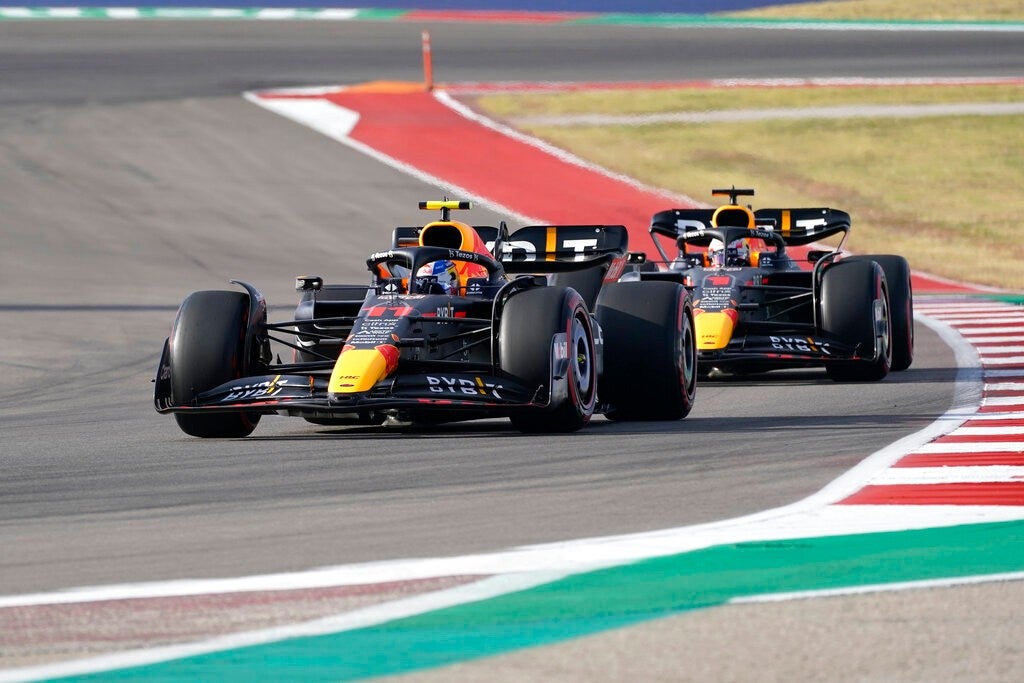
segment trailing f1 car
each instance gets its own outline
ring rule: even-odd
[[[693,292],[700,372],[715,370],[743,374],[780,368],[824,366],[828,376],[837,381],[876,381],[912,365],[914,337],[910,268],[905,258],[895,255],[841,256],[841,249],[851,226],[849,213],[829,208],[757,209],[738,204],[738,196],[753,196],[753,189],[713,189],[714,196],[729,196],[729,203],[714,209],[671,209],[654,214],[650,231],[662,259],[658,268],[643,255],[632,255],[632,261],[648,263],[624,274],[623,280],[680,282]],[[787,252],[787,246],[807,245],[839,233],[844,233],[835,249],[807,251],[808,267],[801,267]],[[674,238],[679,252],[671,260],[656,235]]]
[[[389,416],[404,421],[431,423],[505,415],[524,432],[572,432],[582,427],[598,411],[613,419],[681,419],[691,410],[695,396],[697,368],[692,299],[682,284],[671,282],[615,282],[625,266],[628,240],[622,225],[527,226],[509,234],[506,227],[473,226],[451,219],[451,210],[471,208],[467,201],[421,202],[420,209],[441,210],[441,219],[420,227],[396,227],[390,249],[372,254],[366,262],[371,275],[369,285],[332,285],[313,275],[296,278],[300,298],[293,320],[268,323],[265,297],[251,284],[234,281],[243,291],[196,291],[180,305],[158,367],[154,399],[157,412],[174,414],[181,430],[199,438],[248,436],[264,413],[297,416],[319,425],[380,424]],[[292,362],[272,361],[271,341],[293,349]]]

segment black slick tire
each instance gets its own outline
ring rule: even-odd
[[[606,417],[615,420],[679,420],[689,413],[695,401],[697,378],[697,353],[691,300],[685,288],[676,283],[660,281],[616,282],[605,287],[598,301],[595,315],[601,326],[604,343],[603,372],[600,379],[601,402],[608,406]]]
[[[171,386],[174,405],[188,404],[200,393],[243,375],[249,369],[244,354],[249,303],[247,294],[227,291],[198,291],[188,296],[181,305],[172,330],[170,348]],[[176,420],[181,430],[188,435],[205,438],[234,438],[248,436],[256,426],[260,418],[259,413],[240,412],[175,413]]]
[[[858,352],[866,357],[862,360],[828,362],[825,367],[829,377],[838,382],[879,381],[888,375],[892,360],[892,331],[889,312],[889,301],[884,271],[875,261],[849,259],[833,264],[823,273],[821,287],[821,327],[824,335],[858,347]],[[875,334],[880,327],[882,334]]]
[[[504,306],[498,338],[500,371],[528,387],[544,387],[550,398],[549,408],[516,413],[509,417],[514,427],[525,433],[564,433],[577,431],[589,421],[596,403],[597,389],[597,359],[589,313],[581,296],[574,289],[561,287],[545,287],[523,291],[512,296]],[[568,362],[565,377],[552,386],[553,350],[553,337],[560,333],[565,335]]]

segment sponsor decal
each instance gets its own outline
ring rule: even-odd
[[[474,262],[475,263],[479,261],[479,255],[474,252],[468,252],[456,249],[448,249],[449,260],[457,260]]]
[[[623,258],[618,260],[613,261],[605,277],[605,282],[616,282],[621,276],[625,268],[626,262]]]
[[[232,388],[231,392],[220,401],[223,402],[229,402],[257,398],[267,398],[275,396],[283,390],[284,386],[288,384],[288,379],[282,379],[280,374],[271,380]]]
[[[680,218],[676,220],[676,229],[682,233],[682,237],[686,239],[700,237],[704,236],[707,226],[702,221],[691,219]]]
[[[528,262],[537,261],[538,246],[528,240],[508,240],[501,243],[500,261],[524,261]],[[574,260],[579,261],[585,260],[587,251],[595,251],[598,246],[598,238],[579,238],[575,239],[563,239],[558,250],[570,251],[575,253]],[[553,239],[547,244],[547,250],[555,249],[556,245]],[[485,246],[489,250],[493,250],[495,241],[488,241]],[[554,225],[548,230],[558,230]]]
[[[476,395],[488,396],[501,400],[502,396],[498,393],[503,388],[501,384],[485,382],[478,376],[472,378],[444,376],[440,375],[427,375],[426,379],[429,390],[433,393],[441,394]]]
[[[564,339],[554,342],[554,354],[555,360],[560,361],[568,359],[568,342]]]
[[[695,306],[705,311],[721,311],[725,309],[734,308],[736,304],[733,298],[734,292],[732,287],[734,280],[733,276],[717,274],[705,277],[699,292],[700,296],[695,301]]]
[[[422,317],[426,318],[445,317],[463,318],[467,317],[467,311],[456,311],[453,306],[449,305],[439,307],[432,312],[426,312],[422,313]],[[447,324],[442,322],[438,324]]]
[[[510,240],[502,242],[502,247],[500,259],[504,261],[535,261],[537,257],[537,247],[532,243],[525,240]],[[489,251],[493,251],[495,242],[490,241],[486,243],[486,247]]]
[[[796,227],[803,229],[808,235],[813,234],[817,231],[818,228],[824,227],[828,224],[825,218],[816,218],[812,219],[800,219],[795,222]]]
[[[795,351],[805,353],[815,353],[830,356],[829,345],[827,342],[818,342],[810,337],[797,337],[775,336],[771,335],[769,339],[774,349],[786,351]]]
[[[579,261],[585,260],[585,255],[587,250],[596,250],[598,242],[596,238],[588,238],[584,239],[567,239],[563,240],[563,247],[571,250],[576,253],[574,260]]]
[[[357,322],[358,326],[349,337],[350,343],[365,346],[374,346],[387,342],[395,336],[396,318],[384,318],[374,317],[363,319]]]
[[[367,308],[366,317],[393,317],[395,318],[407,316],[414,313],[414,309],[406,305],[400,306],[378,305]]]

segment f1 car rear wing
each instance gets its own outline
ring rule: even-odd
[[[745,226],[753,229],[779,233],[786,245],[794,246],[805,245],[838,233],[849,231],[851,224],[849,213],[831,208],[760,209],[751,212],[745,207],[736,206],[737,212],[744,211],[753,217],[753,225]],[[728,206],[715,209],[670,209],[653,215],[650,233],[664,235],[674,239],[688,234],[690,244],[699,244],[699,240],[692,239],[692,233],[719,227],[713,219],[716,214],[733,207]],[[708,243],[712,236],[707,237]]]
[[[625,258],[628,247],[628,231],[622,225],[585,225],[527,226],[510,233],[502,227],[484,226],[471,226],[502,264],[506,273],[534,273],[570,271],[608,263]],[[418,245],[421,227],[396,227],[393,233],[393,247],[398,248]]]
[[[624,259],[628,248],[628,233],[625,227],[620,225],[562,225],[558,226],[526,226],[503,236],[500,229],[478,228],[478,232],[502,263],[508,273],[533,273],[575,270],[612,262],[617,259]]]

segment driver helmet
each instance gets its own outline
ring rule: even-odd
[[[440,286],[444,294],[457,294],[459,281],[455,263],[449,260],[438,260],[423,266],[418,270],[416,275],[419,291],[437,290],[431,283]]]
[[[750,244],[748,238],[740,238],[729,243],[727,248],[720,239],[712,239],[707,250],[708,262],[711,267],[734,266],[750,266]]]

